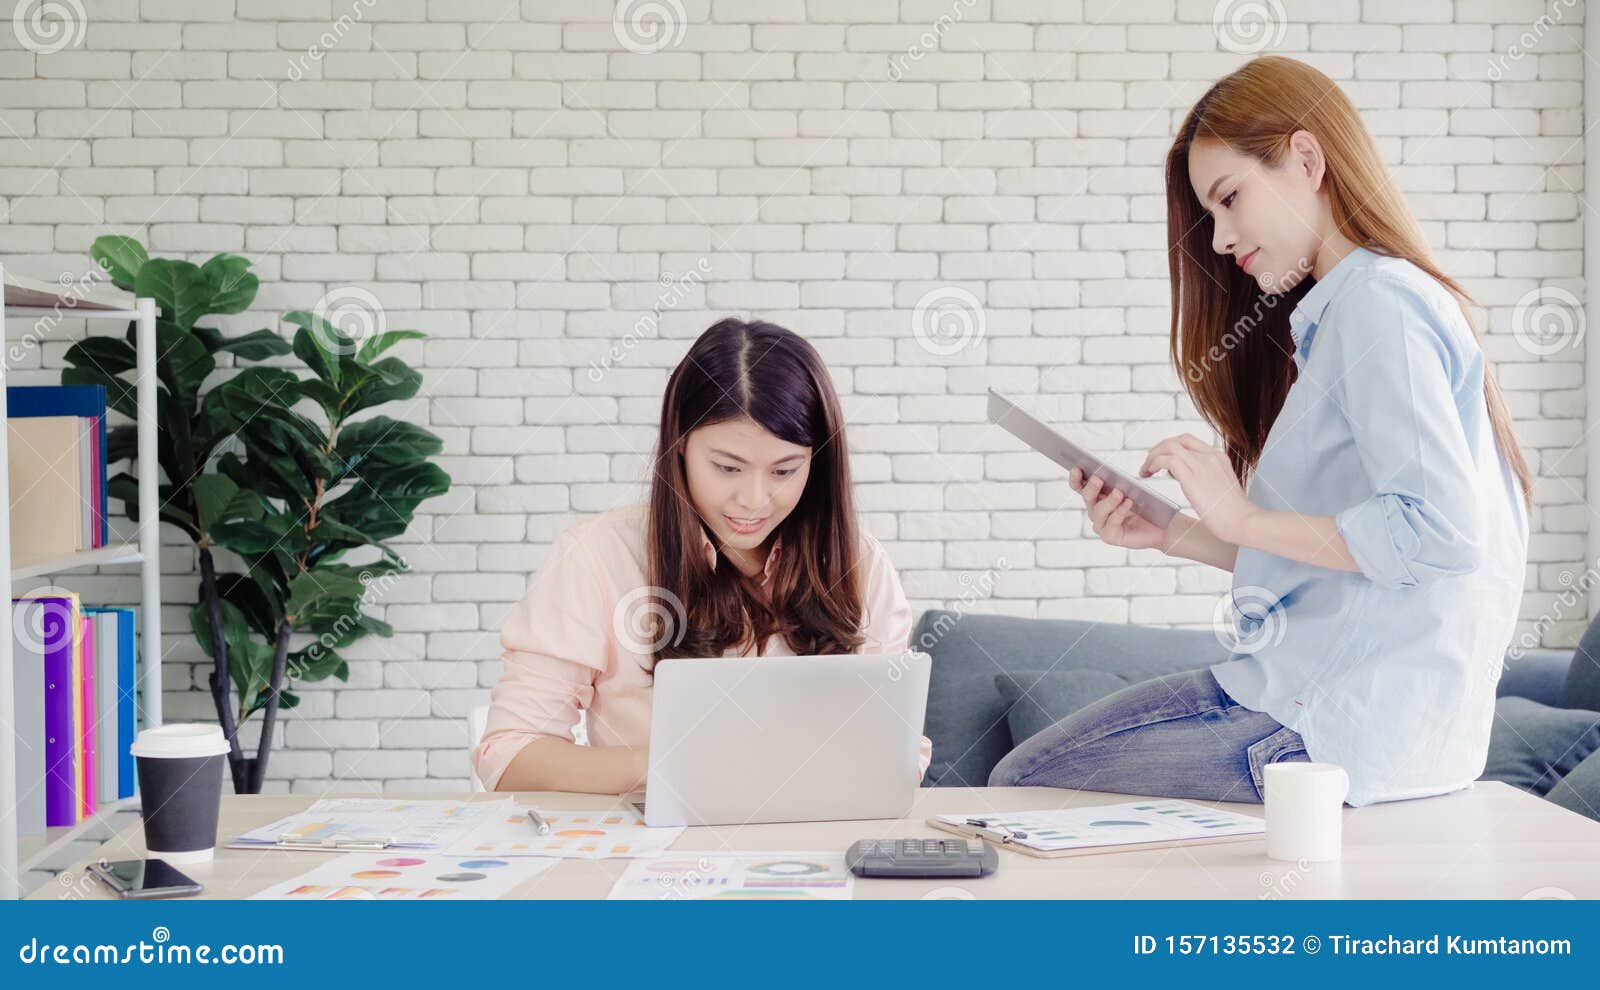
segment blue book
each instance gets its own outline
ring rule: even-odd
[[[108,539],[107,488],[105,476],[107,472],[107,404],[105,387],[98,385],[54,385],[50,386],[7,386],[6,391],[6,413],[8,417],[22,418],[66,415],[97,418],[99,452],[96,460],[99,476],[94,479],[98,500],[99,534],[97,546],[106,546]]]
[[[115,643],[117,696],[115,707],[116,735],[116,750],[114,754],[103,754],[103,758],[109,762],[114,762],[116,783],[115,795],[118,799],[132,797],[135,792],[135,761],[130,751],[136,732],[136,610],[131,607],[92,607],[84,610],[93,613],[114,613],[117,618],[117,634]]]

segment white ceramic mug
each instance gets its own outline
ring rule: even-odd
[[[1267,855],[1274,860],[1317,862],[1332,862],[1340,859],[1342,840],[1342,806],[1349,789],[1349,776],[1343,768],[1335,764],[1290,761],[1269,764],[1263,768],[1264,807],[1267,826]]]

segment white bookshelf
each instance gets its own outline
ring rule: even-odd
[[[0,557],[10,566],[0,567],[0,597],[5,627],[0,633],[0,777],[0,899],[15,899],[21,894],[21,874],[98,824],[98,815],[76,825],[48,829],[46,834],[19,842],[16,816],[17,794],[14,679],[9,604],[17,581],[113,564],[139,562],[141,590],[138,617],[141,728],[162,724],[158,473],[156,403],[156,307],[153,299],[138,298],[129,310],[89,309],[64,293],[56,307],[4,307],[5,285],[0,281],[0,302],[8,329],[11,318],[57,316],[63,319],[136,321],[136,384],[139,524],[136,543],[114,545],[62,555],[11,555],[9,517],[0,528]],[[0,495],[9,498],[8,430],[0,429]],[[129,799],[107,802],[101,814],[129,806]],[[0,347],[0,379],[9,378],[5,366],[6,347]]]

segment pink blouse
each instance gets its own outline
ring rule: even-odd
[[[646,597],[645,506],[633,506],[599,515],[571,526],[558,536],[520,602],[510,612],[501,628],[503,675],[493,690],[485,734],[471,755],[479,779],[491,792],[514,757],[534,739],[552,737],[572,740],[580,709],[587,712],[586,732],[592,746],[648,746],[652,679],[646,669],[651,661]],[[861,561],[864,614],[862,654],[895,654],[908,651],[913,615],[888,554],[874,537],[864,535]],[[773,636],[762,651],[769,656],[795,655],[781,636]],[[774,545],[760,581],[765,585],[783,548]],[[931,741],[922,738],[920,768],[924,773],[931,759]],[[715,568],[718,553],[702,530],[702,549]]]

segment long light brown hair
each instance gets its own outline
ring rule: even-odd
[[[1294,133],[1304,129],[1319,141],[1327,163],[1323,179],[1338,230],[1351,241],[1378,254],[1406,259],[1445,286],[1456,298],[1475,337],[1482,341],[1469,294],[1434,263],[1424,236],[1352,102],[1328,76],[1303,62],[1278,56],[1262,56],[1212,85],[1188,113],[1166,159],[1168,251],[1171,280],[1171,357],[1200,413],[1222,436],[1236,475],[1243,484],[1259,461],[1269,431],[1296,376],[1288,316],[1314,282],[1308,274],[1286,293],[1271,295],[1227,257],[1212,250],[1213,220],[1191,187],[1188,159],[1195,141],[1217,141],[1272,168],[1282,164]],[[1497,381],[1485,363],[1484,394],[1498,448],[1517,478],[1526,504],[1531,508],[1533,481]]]
[[[670,377],[663,400],[650,500],[646,546],[648,579],[665,606],[655,609],[659,623],[680,623],[680,629],[657,629],[655,659],[721,656],[730,647],[756,651],[775,633],[800,655],[853,653],[862,645],[863,606],[856,566],[859,544],[842,410],[824,363],[812,345],[793,332],[770,323],[724,319],[700,336]],[[705,528],[690,498],[684,455],[687,438],[695,428],[744,417],[789,443],[811,448],[810,469],[803,494],[775,533],[784,543],[765,595],[756,594],[738,568],[723,560],[714,569],[701,551]]]

